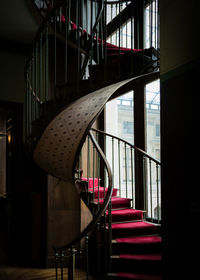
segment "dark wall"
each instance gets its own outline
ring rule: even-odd
[[[199,110],[198,101],[200,65],[200,60],[197,30],[200,2],[193,0],[189,1],[171,0],[162,0],[160,4],[161,36],[161,132],[162,192],[162,210],[163,232],[163,265],[164,275],[163,279],[198,279],[198,258],[196,252],[199,252],[200,245],[199,240],[200,233],[198,223],[200,216],[200,200],[198,194],[199,185],[198,170],[199,166],[198,159],[198,129],[199,125],[198,108]]]
[[[197,155],[199,147],[198,138],[198,129],[199,125],[198,110],[199,106],[198,101],[198,89],[200,70],[200,62],[180,69],[171,77],[161,82],[161,93],[162,91],[161,104],[162,111],[161,115],[162,147],[161,151],[162,167],[162,200],[164,256],[165,264],[164,262],[165,279],[196,279],[190,278],[193,273],[197,272],[197,260],[194,254],[199,248],[199,238],[200,230],[196,222],[200,217],[200,206],[198,192],[199,186],[198,182],[199,178],[198,168],[199,164]]]

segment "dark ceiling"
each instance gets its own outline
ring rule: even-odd
[[[30,44],[34,41],[35,35],[38,29],[38,22],[36,19],[34,12],[31,8],[30,0],[1,0],[0,3],[0,40],[10,41],[18,43]]]

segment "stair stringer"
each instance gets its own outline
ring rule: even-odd
[[[124,80],[97,90],[82,97],[66,107],[60,112],[56,116],[47,126],[37,144],[33,156],[36,163],[46,172],[64,181],[73,182],[74,178],[74,171],[77,157],[88,132],[94,122],[104,107],[106,103],[113,94],[123,86],[133,81],[147,75],[144,75]]]

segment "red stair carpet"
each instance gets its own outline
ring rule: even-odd
[[[112,200],[112,239],[111,272],[108,274],[107,279],[126,280],[126,279],[145,280],[161,280],[161,264],[162,260],[161,251],[161,238],[159,234],[159,226],[148,222],[143,219],[143,211],[134,209],[131,208],[131,199],[118,197],[117,194],[117,189],[114,189]],[[101,198],[94,201],[103,203],[103,198],[106,191],[101,187],[99,190],[101,193]],[[95,198],[97,198],[96,192],[98,191],[98,178],[94,179]],[[93,179],[89,178],[89,191],[93,192]]]

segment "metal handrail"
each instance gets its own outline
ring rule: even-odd
[[[97,223],[105,212],[111,199],[112,195],[113,188],[112,177],[112,173],[111,168],[105,156],[105,155],[97,142],[90,129],[89,134],[89,135],[93,143],[104,162],[106,169],[108,173],[108,190],[103,204],[97,215],[95,217],[80,234],[69,243],[63,246],[57,247],[53,246],[54,250],[63,250],[69,248],[77,243],[87,234],[92,231]]]
[[[136,207],[145,211],[145,218],[154,222],[161,223],[160,202],[161,204],[160,197],[161,185],[160,183],[159,174],[161,166],[161,162],[148,154],[141,149],[123,139],[105,132],[98,129],[92,128],[93,131],[97,134],[99,138],[102,136],[106,144],[105,150],[108,144],[108,151],[106,155],[110,164],[112,163],[113,180],[115,180],[119,186],[119,193],[125,195],[126,198],[132,198],[132,207],[135,208]],[[120,158],[121,156],[123,159],[123,168]],[[135,179],[133,176],[133,170],[135,170]],[[117,149],[119,150],[114,153],[114,149]],[[133,155],[132,151],[135,151],[135,155]],[[122,168],[123,169],[122,178],[121,176]],[[122,151],[120,147],[124,147]],[[112,140],[107,141],[107,138]],[[117,146],[114,148],[115,143]],[[134,162],[132,161],[135,156]],[[115,173],[115,169],[117,170]]]
[[[110,137],[115,138],[115,139],[123,142],[127,145],[128,145],[142,154],[146,157],[155,162],[156,164],[161,165],[161,162],[154,158],[148,154],[143,150],[132,144],[123,139],[113,135],[105,132],[98,129],[93,128],[90,130],[94,130],[93,131],[101,133]]]

